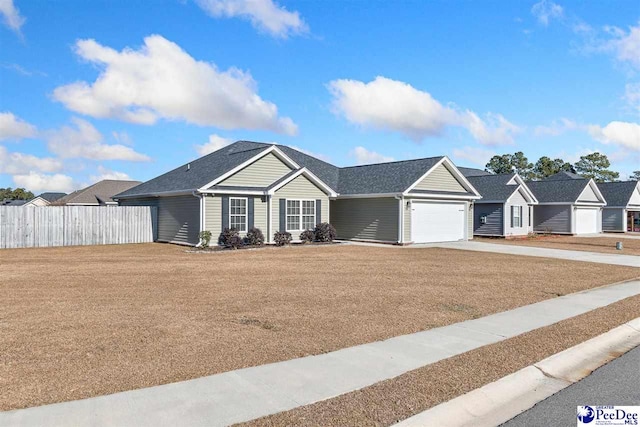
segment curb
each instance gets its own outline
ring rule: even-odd
[[[603,334],[556,354],[487,385],[429,409],[394,425],[404,427],[417,426],[461,427],[465,426],[482,427],[494,427],[511,419],[541,401],[589,375],[596,369],[640,345],[640,318],[637,318]]]

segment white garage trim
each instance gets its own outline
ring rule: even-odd
[[[466,240],[468,237],[468,203],[464,202],[450,202],[446,201],[430,202],[414,201],[411,202],[411,241],[415,243],[424,243]]]

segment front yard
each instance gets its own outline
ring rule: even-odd
[[[542,235],[532,238],[506,239],[499,239],[476,237],[475,240],[491,243],[540,247],[558,249],[618,254],[633,255],[640,256],[640,239],[632,239],[616,237],[615,233],[599,237],[588,237],[566,236],[555,235],[543,236]],[[616,242],[623,242],[623,250],[616,250]]]
[[[169,245],[149,244],[137,245],[0,250],[1,277],[0,322],[0,411],[81,398],[183,380],[245,367],[329,351],[478,317],[561,295],[640,276],[638,269],[537,258],[440,249],[377,248],[345,245],[281,248],[202,254],[185,252],[185,248]]]

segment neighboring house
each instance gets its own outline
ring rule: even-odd
[[[23,206],[27,202],[26,200],[14,199],[5,199],[1,201],[0,202],[0,206]]]
[[[585,234],[598,233],[602,231],[602,208],[607,204],[605,199],[594,181],[569,172],[559,172],[540,181],[531,181],[526,183],[538,201],[538,205],[534,206],[533,226],[535,232],[561,234]]]
[[[474,223],[474,235],[487,236],[523,236],[533,231],[533,209],[538,202],[532,192],[521,177],[517,173],[507,174],[491,174],[480,170],[468,168],[459,168],[469,181],[480,193],[482,199],[475,202]]]
[[[211,231],[215,239],[225,227],[237,228],[243,236],[251,226],[260,228],[270,243],[276,231],[289,231],[296,240],[302,231],[322,222],[330,222],[337,228],[338,238],[401,243],[467,239],[472,237],[472,201],[481,197],[447,157],[340,168],[286,146],[245,141],[239,141],[115,196],[121,205],[146,205],[158,207],[158,241],[195,245],[201,230]]]
[[[640,232],[640,182],[636,181],[628,181],[624,182],[598,183],[598,187],[605,198],[608,205],[604,208],[602,216],[602,225],[603,231],[618,232]]]
[[[27,202],[24,206],[30,206],[39,207],[48,206],[52,203],[67,195],[66,193],[45,192],[32,199]]]
[[[109,180],[102,180],[86,188],[76,191],[58,199],[51,203],[59,206],[63,205],[68,206],[114,206],[119,205],[117,201],[113,200],[113,196],[141,184],[141,181]]]

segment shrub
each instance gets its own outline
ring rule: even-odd
[[[218,242],[219,244],[229,248],[237,249],[243,245],[243,239],[239,235],[238,231],[234,228],[228,229],[230,228],[225,228],[219,237]]]
[[[211,231],[203,231],[199,233],[200,241],[200,246],[203,248],[208,248],[210,245],[210,243],[212,235]]]
[[[313,230],[306,230],[301,233],[299,237],[302,242],[306,243],[313,242],[315,239],[315,234]]]
[[[315,240],[321,242],[331,242],[337,237],[335,228],[331,224],[327,223],[320,223],[313,229],[315,236]]]
[[[277,247],[278,246],[282,246],[290,244],[292,237],[291,238],[291,233],[284,231],[279,231],[274,234],[274,241]]]
[[[245,239],[245,243],[248,245],[256,246],[260,246],[264,244],[264,236],[261,230],[258,228],[253,227],[248,231]]]

